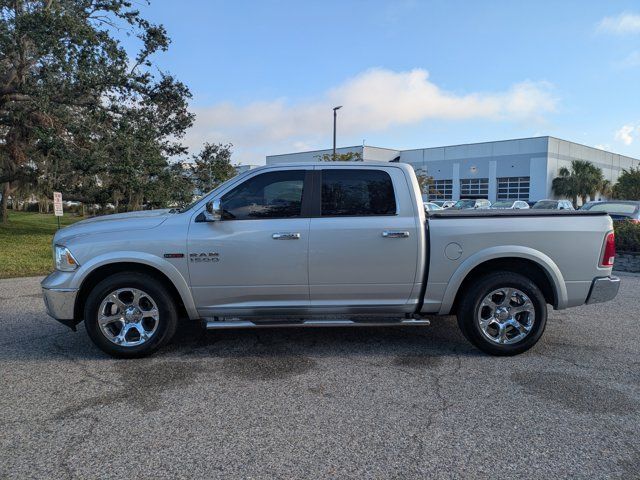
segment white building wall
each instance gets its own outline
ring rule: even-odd
[[[401,162],[411,164],[416,171],[421,171],[437,180],[452,180],[452,199],[459,199],[461,180],[477,178],[488,178],[488,196],[491,201],[497,200],[499,179],[503,178],[522,177],[529,178],[529,200],[534,201],[546,198],[555,198],[552,189],[552,180],[558,176],[559,169],[563,166],[569,167],[572,160],[588,160],[603,170],[604,176],[614,185],[623,169],[640,166],[640,160],[624,156],[551,137],[530,138],[409,150],[402,151],[377,147],[363,146],[348,147],[337,149],[340,154],[352,151],[359,152],[365,160],[389,162],[399,156]],[[268,156],[267,164],[294,162],[317,161],[318,157],[326,153],[331,153],[331,149],[308,152]]]
[[[319,161],[324,154],[332,154],[333,150],[331,149],[326,149],[322,150],[319,150],[304,152],[284,154],[267,156],[266,159],[266,164],[269,165],[282,163],[301,162],[312,162]],[[354,146],[352,147],[344,147],[336,149],[336,153],[342,154],[352,152],[356,152],[363,156],[363,146]]]
[[[560,168],[565,167],[570,169],[572,160],[585,160],[590,162],[601,169],[605,178],[610,181],[612,185],[616,183],[623,169],[636,168],[640,167],[640,160],[594,148],[555,138],[549,137],[549,143],[546,193],[548,198],[554,198],[552,187],[552,182],[559,174]],[[596,199],[605,198],[597,193]]]
[[[528,175],[530,178],[530,191],[529,198],[534,201],[541,200],[541,199],[550,198],[549,193],[547,190],[548,180],[547,174],[548,170],[547,164],[548,160],[548,156],[541,156],[537,157],[532,157],[529,161],[529,170]]]
[[[365,146],[363,148],[363,160],[368,161],[379,161],[388,162],[393,160],[400,155],[400,151],[391,149],[377,147]]]

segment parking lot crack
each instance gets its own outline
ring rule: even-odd
[[[109,386],[121,386],[121,384],[110,380],[103,379],[93,371],[78,358],[66,352],[64,348],[60,345],[54,341],[53,345],[59,354],[68,360],[79,368],[81,373],[84,377],[95,381],[102,384]]]
[[[93,436],[95,429],[99,423],[99,420],[96,416],[87,414],[81,414],[72,418],[80,420],[84,419],[89,420],[89,424],[79,434],[74,436],[65,446],[60,456],[59,463],[60,468],[63,470],[67,479],[71,480],[79,477],[75,475],[71,464],[70,463],[71,457],[78,447],[90,440]]]

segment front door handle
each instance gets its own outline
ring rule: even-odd
[[[410,235],[408,231],[407,231],[386,230],[382,232],[382,236],[385,238],[406,238]]]
[[[278,240],[296,240],[301,238],[301,237],[300,233],[288,232],[281,232],[277,233],[274,233],[272,236],[273,239]]]

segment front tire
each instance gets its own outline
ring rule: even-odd
[[[460,302],[457,314],[458,324],[463,334],[474,346],[491,355],[508,356],[523,353],[535,345],[542,335],[546,326],[547,314],[546,302],[542,293],[537,285],[523,275],[511,272],[497,272],[483,276],[473,283]]]
[[[163,284],[149,275],[136,272],[122,272],[107,277],[94,287],[87,298],[84,313],[84,323],[89,336],[96,346],[106,353],[117,358],[140,358],[151,354],[170,341],[176,330],[178,315],[172,296]]]

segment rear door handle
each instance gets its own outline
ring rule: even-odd
[[[408,231],[407,231],[386,230],[382,232],[382,236],[386,238],[406,238],[410,235]]]
[[[279,232],[274,234],[273,233],[272,238],[276,240],[296,240],[301,238],[301,237],[300,233],[288,232]]]

